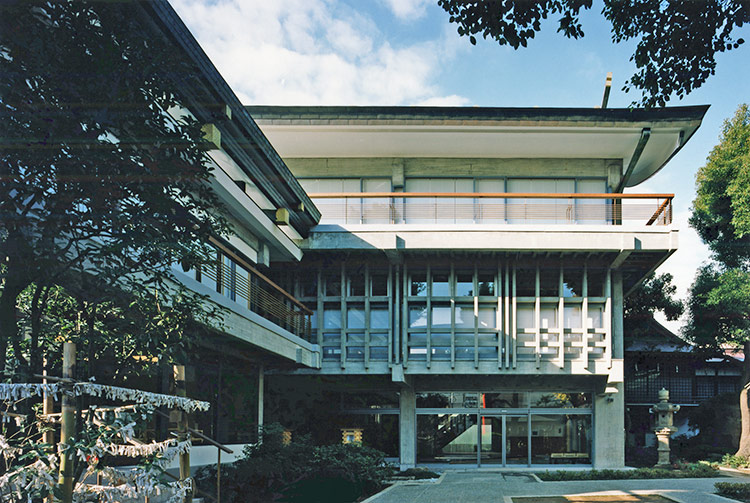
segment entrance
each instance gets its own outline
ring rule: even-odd
[[[491,416],[481,416],[479,465],[530,465],[529,422],[529,415],[493,415]]]

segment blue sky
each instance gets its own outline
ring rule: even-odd
[[[632,91],[627,95],[620,89],[635,69],[629,58],[636,43],[612,44],[609,25],[602,17],[600,1],[581,16],[585,38],[571,41],[556,33],[556,18],[552,18],[527,48],[517,51],[480,38],[476,47],[459,35],[435,0],[172,0],[172,4],[239,98],[247,104],[276,104],[405,105],[591,107],[600,105],[606,72],[613,72],[614,78],[609,107],[626,107],[639,96]],[[708,251],[686,222],[694,195],[695,174],[718,139],[723,120],[733,114],[739,104],[750,100],[750,43],[740,49],[719,55],[716,74],[704,86],[673,105],[711,104],[700,130],[663,171],[630,192],[675,192],[675,219],[680,228],[680,248],[659,270],[673,273],[680,297],[685,297],[698,265],[708,258]],[[750,41],[750,27],[745,26],[740,35]],[[679,330],[680,322],[668,324],[674,330]]]

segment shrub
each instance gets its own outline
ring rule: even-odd
[[[633,470],[616,470],[612,469],[577,471],[559,471],[538,473],[537,476],[543,481],[589,480],[606,480],[639,479],[682,478],[705,478],[721,476],[717,468],[706,463],[691,463],[679,465],[673,468],[640,468]]]
[[[715,485],[716,492],[721,496],[746,502],[750,502],[750,484],[746,483],[716,482]]]
[[[308,437],[300,436],[286,446],[283,440],[283,428],[276,423],[263,429],[263,442],[246,447],[241,458],[233,463],[222,466],[222,500],[233,503],[249,503],[274,501],[295,502],[350,502],[381,489],[385,479],[391,475],[391,469],[385,462],[383,452],[355,444],[319,446],[313,445]],[[196,475],[197,487],[210,494],[215,494],[216,465],[200,469]]]
[[[404,477],[412,477],[417,480],[437,478],[441,475],[433,471],[429,470],[425,468],[409,468],[409,469],[396,473],[397,476]]]
[[[652,467],[657,463],[658,455],[656,447],[632,446],[626,446],[625,451],[625,461],[628,466],[637,467]]]
[[[746,468],[750,467],[750,459],[745,457],[732,454],[725,454],[721,460],[721,464],[727,466],[735,468]]]

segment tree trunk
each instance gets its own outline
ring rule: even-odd
[[[741,433],[738,451],[736,455],[750,458],[750,406],[748,402],[748,388],[750,385],[750,341],[746,341],[743,346],[744,358],[742,376],[742,386],[740,394]]]

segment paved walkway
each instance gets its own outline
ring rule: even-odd
[[[517,472],[477,471],[448,471],[436,482],[400,482],[367,500],[367,503],[512,503],[512,496],[531,497],[573,495],[603,493],[637,494],[641,492],[658,494],[680,503],[714,503],[734,501],[713,494],[715,481],[750,482],[750,478],[736,475],[721,478],[699,479],[620,480],[596,481],[540,482],[529,473]]]

